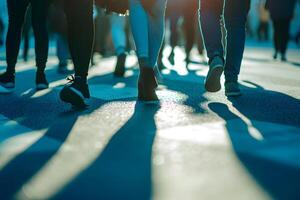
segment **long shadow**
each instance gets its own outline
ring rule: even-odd
[[[151,172],[152,146],[156,132],[155,115],[159,109],[159,105],[151,104],[142,104],[136,103],[135,110],[133,115],[129,120],[111,139],[102,153],[92,165],[84,171],[69,185],[56,196],[55,199],[108,199],[112,200],[117,199],[146,200],[151,198],[152,190]]]
[[[300,199],[299,187],[300,171],[300,156],[300,148],[299,144],[300,138],[300,133],[286,128],[282,128],[278,130],[274,129],[274,125],[266,123],[277,123],[287,125],[291,125],[295,127],[300,127],[299,116],[300,100],[279,92],[265,90],[260,86],[253,83],[257,88],[244,88],[245,94],[242,98],[231,99],[233,105],[236,109],[250,120],[251,124],[248,123],[228,109],[227,105],[220,103],[210,103],[208,107],[226,121],[226,128],[232,142],[233,148],[237,156],[249,172],[262,187],[275,199],[288,199],[295,200]],[[252,136],[249,130],[249,126],[253,126],[261,135],[263,139],[259,140]]]
[[[30,180],[39,170],[43,168],[52,157],[54,157],[61,147],[71,131],[79,116],[89,114],[104,104],[104,102],[99,100],[94,99],[90,108],[86,110],[71,110],[58,104],[53,107],[54,102],[49,98],[49,94],[33,100],[25,99],[15,97],[11,95],[9,99],[11,100],[9,107],[15,105],[15,108],[24,110],[15,111],[12,109],[7,109],[0,113],[13,120],[16,120],[18,123],[34,130],[40,130],[46,128],[48,129],[44,135],[33,144],[10,161],[0,172],[0,193],[1,199],[13,199],[17,192],[21,190],[22,186]],[[47,148],[47,146],[49,139],[55,142]]]

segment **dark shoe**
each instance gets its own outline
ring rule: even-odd
[[[125,71],[126,55],[127,54],[122,54],[120,55],[119,55],[117,59],[117,63],[115,68],[114,75],[116,77],[124,77]]]
[[[65,86],[60,93],[60,99],[65,102],[68,103],[69,103],[76,107],[81,108],[88,106],[85,103],[85,99],[90,98],[90,95],[88,85],[85,80],[78,76],[74,77],[75,76],[72,76],[67,79],[71,82]]]
[[[277,53],[274,53],[273,58],[275,61],[277,58]]]
[[[148,67],[141,67],[140,69],[140,73],[138,83],[138,100],[143,101],[158,101],[158,98],[156,94],[155,90],[158,86],[158,84],[155,76],[155,72],[152,68]]]
[[[6,72],[0,75],[0,90],[2,94],[2,92],[5,93],[9,93],[14,91],[15,87],[15,74]]]
[[[209,70],[205,81],[205,89],[209,92],[216,92],[220,90],[221,88],[220,79],[224,69],[224,61],[221,57],[217,56],[210,62],[209,66]]]
[[[225,95],[228,97],[240,96],[241,94],[241,93],[238,82],[229,82],[225,83]]]
[[[47,80],[44,72],[37,72],[36,75],[36,90],[43,90],[49,88],[49,84]]]
[[[175,65],[175,56],[174,51],[172,51],[169,56],[168,59],[171,65]]]

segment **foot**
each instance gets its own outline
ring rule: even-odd
[[[0,92],[3,93],[9,93],[14,91],[15,87],[15,74],[6,72],[0,75]]]
[[[65,102],[68,103],[69,103],[76,107],[81,108],[86,107],[85,100],[88,98],[90,98],[90,95],[88,85],[84,79],[78,76],[74,77],[75,76],[71,76],[68,80],[71,82],[65,86],[60,93],[60,99]]]
[[[138,83],[138,100],[143,101],[158,101],[158,98],[155,91],[158,85],[155,75],[155,71],[152,68],[148,67],[141,67],[140,72]]]
[[[277,58],[277,53],[274,53],[273,58],[275,61]]]
[[[221,88],[220,79],[224,69],[224,62],[222,58],[218,56],[217,56],[210,62],[209,66],[209,70],[205,81],[205,89],[209,92],[216,92],[220,90]]]
[[[37,72],[36,75],[36,90],[43,90],[49,88],[49,84],[46,78],[46,76],[44,72]]]
[[[238,82],[229,82],[225,83],[225,95],[228,97],[240,96],[241,94],[241,93]]]
[[[122,54],[120,55],[119,55],[117,59],[117,63],[115,68],[114,75],[116,77],[124,77],[125,71],[126,55],[127,54]]]

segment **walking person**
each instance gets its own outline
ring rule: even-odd
[[[200,0],[200,20],[203,37],[209,60],[209,70],[205,82],[205,87],[208,92],[216,92],[221,89],[220,78],[224,70],[225,78],[225,96],[237,96],[242,94],[239,88],[238,79],[239,74],[244,51],[246,32],[245,28],[246,24],[246,21],[250,6],[250,0],[228,0],[224,1],[218,0]],[[223,17],[226,30],[226,50],[222,43],[222,28],[220,24],[220,21]]]
[[[275,50],[273,58],[277,60],[278,52],[281,56],[281,61],[285,61],[287,60],[286,56],[286,52],[288,47],[288,43],[290,38],[290,25],[293,17],[296,4],[296,0],[284,0],[286,1],[278,0],[267,0],[265,6],[267,10],[269,10],[274,29],[274,34],[273,38],[274,42],[274,46]]]
[[[9,24],[7,36],[6,41],[6,54],[7,68],[5,73],[0,75],[0,86],[8,92],[12,92],[15,87],[15,69],[20,46],[22,29],[24,19],[28,6],[31,5],[32,9],[32,25],[34,33],[35,41],[36,64],[37,68],[36,77],[36,89],[39,90],[48,88],[48,83],[44,72],[45,70],[48,54],[48,42],[49,44],[46,22],[49,4],[49,0],[7,0],[7,4],[9,19]]]
[[[130,19],[134,41],[135,41],[140,70],[140,73],[138,83],[138,100],[145,101],[154,101],[158,100],[158,98],[155,91],[158,85],[155,75],[155,69],[157,66],[157,61],[163,39],[164,35],[164,28],[166,0],[129,0],[130,6]]]

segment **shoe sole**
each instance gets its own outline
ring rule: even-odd
[[[209,92],[218,92],[221,88],[220,79],[223,72],[223,66],[220,65],[213,68],[211,72],[209,74],[205,81],[205,89]]]
[[[87,107],[83,98],[75,92],[70,89],[63,89],[60,93],[60,99],[64,102],[69,103],[73,106],[79,108],[83,108]]]

